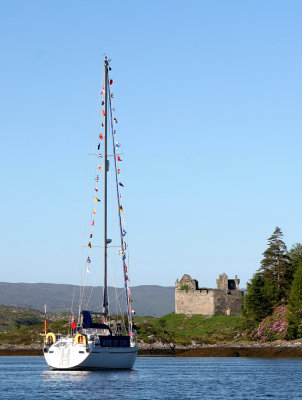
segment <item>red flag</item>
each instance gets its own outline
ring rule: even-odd
[[[112,85],[114,81],[112,78],[109,83],[111,84],[109,85]]]
[[[106,111],[102,110],[102,115],[105,116],[105,112]]]
[[[118,167],[117,172],[117,174],[120,174],[120,169]]]
[[[100,93],[101,95],[105,93],[103,92],[105,92],[104,87]]]
[[[121,156],[117,156],[117,161],[121,161],[123,160],[119,157]]]
[[[103,140],[103,136],[101,132],[99,136],[100,140]]]
[[[94,221],[93,219],[91,225],[94,226]]]

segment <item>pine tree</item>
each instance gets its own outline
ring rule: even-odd
[[[294,279],[292,285],[288,302],[291,309],[292,310],[298,313],[302,316],[302,265],[300,265],[297,269],[294,275]]]
[[[279,299],[284,298],[288,296],[293,276],[293,270],[291,264],[290,264],[286,246],[283,240],[282,241],[283,234],[280,228],[276,227],[274,232],[272,236],[268,239],[268,246],[267,250],[263,253],[264,257],[261,263],[260,271],[264,278],[272,282],[278,290],[279,294]]]
[[[293,272],[294,272],[299,268],[297,267],[302,266],[302,245],[301,243],[298,243],[294,244],[288,253],[290,262],[292,266]]]
[[[260,322],[264,318],[272,313],[274,307],[278,301],[278,290],[270,280],[264,278],[262,274],[258,271],[253,277],[251,281],[247,284],[247,288],[248,292],[244,298],[243,305],[243,314],[249,322]]]
[[[294,275],[294,279],[292,285],[289,297],[289,310],[290,312],[288,318],[289,323],[287,335],[288,339],[294,339],[298,337],[301,337],[302,333],[302,324],[301,326],[302,318],[302,265],[299,265]]]

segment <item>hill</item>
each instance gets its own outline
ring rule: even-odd
[[[176,314],[172,313],[156,319],[139,321],[134,320],[136,331],[137,329],[138,338],[146,343],[154,343],[158,342],[167,343],[171,343],[187,345],[192,343],[199,344],[212,344],[222,342],[229,342],[242,337],[241,330],[241,325],[242,321],[241,317],[235,316],[215,315],[217,316],[207,317],[200,315],[187,316],[183,314]]]
[[[37,310],[20,307],[12,307],[8,306],[0,305],[0,332],[9,332],[27,327],[30,327],[43,324],[45,318],[43,313]],[[53,322],[61,321],[65,319],[70,319],[70,314],[66,314],[62,313],[58,314],[47,313],[47,320]]]
[[[47,304],[47,310],[52,313],[66,312],[70,312],[74,292],[74,299],[73,310],[78,311],[80,292],[80,287],[71,285],[61,284],[37,283],[14,283],[0,282],[0,304],[10,306],[30,308],[42,311],[44,310],[44,305]],[[153,285],[143,285],[131,288],[133,303],[133,309],[137,315],[148,315],[158,317],[170,313],[174,311],[174,287],[165,287]],[[101,299],[103,288],[86,286],[84,296],[84,303],[86,307],[92,310],[99,310],[101,305]],[[112,314],[118,314],[120,309],[125,310],[123,289],[117,288],[109,287],[109,297],[111,306],[110,310]],[[115,300],[118,298],[119,303]]]

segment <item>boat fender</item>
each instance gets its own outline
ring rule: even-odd
[[[78,344],[85,344],[86,346],[87,342],[86,335],[81,334],[77,334],[75,337],[75,342]]]
[[[54,344],[56,341],[56,337],[54,333],[48,333],[46,336],[46,344],[51,345],[49,344]]]

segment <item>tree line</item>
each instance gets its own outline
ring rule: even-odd
[[[274,232],[268,240],[268,248],[264,251],[262,260],[259,268],[251,280],[247,285],[247,292],[243,302],[243,313],[247,326],[253,327],[265,318],[273,313],[274,309],[283,303],[287,308],[287,317],[288,323],[287,336],[290,340],[302,336],[302,243],[297,243],[288,251],[286,245],[283,240],[283,234],[280,228],[276,227]]]

